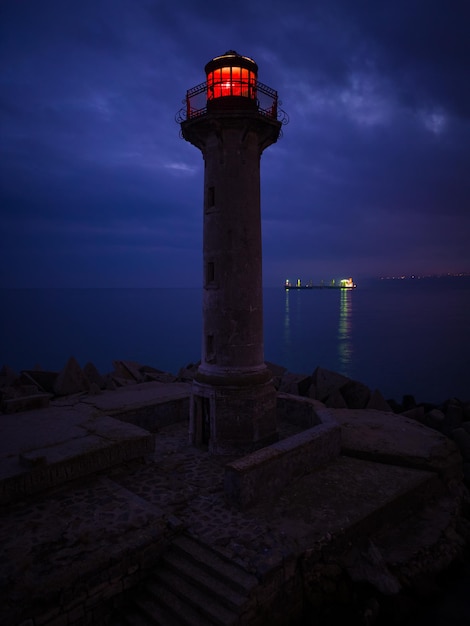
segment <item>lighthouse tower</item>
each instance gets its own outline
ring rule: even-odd
[[[276,392],[272,382],[272,376],[264,361],[262,289],[262,257],[260,201],[260,158],[264,149],[277,141],[282,123],[278,118],[277,92],[257,81],[258,65],[250,58],[229,51],[213,59],[205,67],[206,81],[187,92],[185,107],[180,113],[182,137],[201,150],[205,162],[203,216],[203,321],[201,362],[193,383],[190,413],[190,442],[196,445],[208,446],[210,453],[219,454],[253,450],[277,439],[276,408]]]

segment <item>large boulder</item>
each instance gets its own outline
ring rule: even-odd
[[[298,374],[286,372],[282,377],[278,388],[279,392],[300,396],[307,396],[311,383],[311,376],[307,376],[304,374]]]
[[[133,361],[117,360],[113,360],[114,371],[115,369],[113,376],[117,379],[123,379],[124,381],[137,382],[139,383],[144,381],[144,377],[140,370],[141,366],[140,364]]]
[[[183,367],[178,371],[177,378],[177,382],[192,382],[195,376],[200,363],[199,361],[195,363],[190,363]]]
[[[94,384],[100,389],[105,389],[105,380],[103,376],[99,372],[95,365],[91,362],[87,362],[83,368],[83,372],[90,384]]]
[[[64,396],[88,391],[90,384],[88,380],[76,359],[72,356],[70,357],[65,366],[58,375],[54,383],[54,393],[58,396]]]
[[[270,362],[266,362],[266,366],[270,371],[273,377],[273,383],[276,389],[279,390],[283,376],[288,370],[284,367]]]
[[[466,462],[470,462],[470,433],[465,429],[460,427],[452,430],[452,437],[455,442],[459,448],[463,458]]]
[[[341,389],[344,385],[350,381],[350,379],[344,375],[319,367],[317,367],[312,375],[312,384],[315,389],[316,399],[323,402],[336,391]]]
[[[339,389],[335,389],[324,401],[325,406],[332,408],[348,408],[345,400]]]
[[[342,386],[340,390],[348,408],[353,409],[363,409],[367,407],[371,397],[370,389],[364,384],[360,382],[352,380],[349,380],[346,384]]]
[[[40,391],[54,394],[54,387],[59,373],[55,371],[47,371],[40,369],[26,370],[22,370],[21,373],[20,380],[21,384],[35,384]]]
[[[4,365],[0,371],[0,389],[3,387],[8,387],[14,384],[19,378],[19,374],[13,370],[13,369],[6,365]]]
[[[463,410],[461,405],[459,401],[455,398],[451,398],[448,402],[445,408],[445,412],[444,433],[449,434],[461,426],[463,419]]]
[[[176,381],[176,377],[171,373],[160,370],[148,365],[143,365],[145,366],[140,367],[140,372],[144,377],[144,381],[147,382],[151,381],[152,382],[171,383]]]
[[[424,421],[425,425],[442,432],[444,429],[445,415],[439,408],[435,408],[425,414]]]
[[[389,404],[379,390],[375,389],[370,395],[370,397],[366,407],[368,409],[373,409],[383,411],[388,411],[392,412],[392,409]]]

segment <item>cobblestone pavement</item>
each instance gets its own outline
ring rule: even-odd
[[[256,571],[260,566],[259,557],[270,555],[268,561],[288,552],[285,533],[276,531],[269,522],[266,515],[257,510],[253,512],[241,512],[226,502],[223,485],[225,464],[237,458],[209,456],[205,451],[188,445],[187,424],[179,423],[161,430],[156,436],[156,447],[154,456],[147,464],[131,471],[117,472],[113,475],[113,480],[170,515],[179,519],[191,534],[237,561],[249,570]],[[285,437],[295,433],[295,427],[287,424],[282,427],[281,437]]]
[[[16,594],[28,594],[28,589],[45,590],[58,582],[63,575],[72,576],[74,569],[78,572],[111,559],[113,553],[117,554],[139,542],[156,540],[161,530],[171,524],[182,524],[190,533],[253,570],[259,567],[259,555],[275,558],[286,549],[285,537],[274,531],[263,517],[241,513],[226,502],[223,489],[224,464],[234,459],[214,457],[188,444],[188,423],[180,422],[157,432],[155,453],[144,462],[134,461],[109,471],[60,486],[53,490],[4,507],[0,519],[0,541],[3,557],[0,561],[0,587]],[[283,436],[292,434],[292,427],[285,426]]]

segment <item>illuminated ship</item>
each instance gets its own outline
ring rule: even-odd
[[[288,278],[285,282],[284,288],[287,290],[294,289],[298,290],[301,289],[353,289],[357,287],[352,278],[351,277],[346,279],[341,279],[338,283],[333,279],[330,283],[326,283],[322,280],[319,284],[315,284],[311,281],[305,284],[302,284],[300,278],[293,284]]]

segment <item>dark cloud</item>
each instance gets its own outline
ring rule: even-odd
[[[203,163],[199,151],[179,138],[174,117],[188,88],[204,80],[204,63],[231,48],[256,59],[261,81],[277,89],[290,120],[280,141],[262,156],[262,200],[265,283],[278,284],[289,274],[328,278],[335,276],[470,270],[468,235],[470,224],[470,85],[468,78],[470,43],[466,30],[470,11],[465,0],[375,2],[363,0],[322,0],[309,6],[299,0],[280,2],[241,1],[236,7],[212,1],[196,4],[183,0],[176,5],[161,0],[83,0],[77,4],[53,0],[4,0],[0,5],[0,149],[1,221],[0,284],[7,286],[67,286],[200,284]]]

